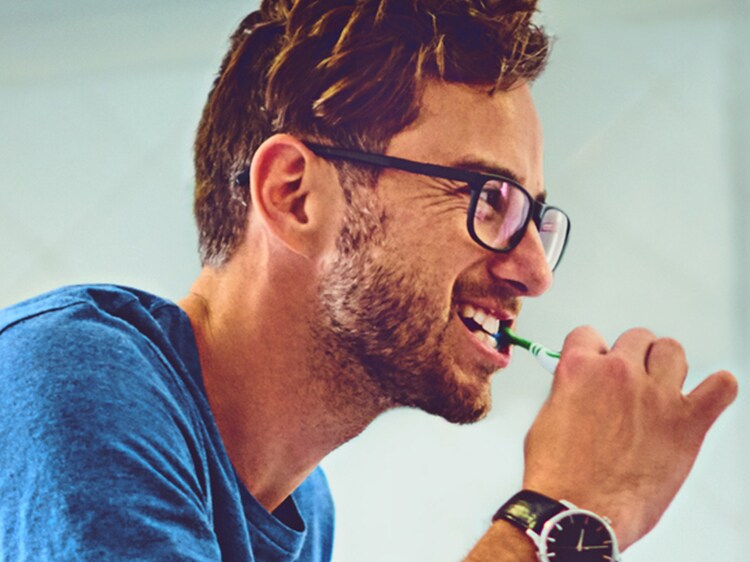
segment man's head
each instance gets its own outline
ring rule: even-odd
[[[489,91],[506,90],[520,82],[533,80],[543,69],[549,47],[545,34],[530,22],[537,0],[264,0],[260,9],[246,17],[231,38],[231,43],[205,107],[195,146],[196,187],[195,212],[198,224],[201,261],[217,268],[233,255],[245,232],[247,213],[252,207],[246,182],[237,182],[259,145],[276,131],[290,133],[303,138],[325,140],[341,146],[383,152],[391,137],[418,117],[424,85],[432,79],[483,86]]]
[[[354,372],[358,364],[380,388],[380,393],[398,405],[416,407],[455,422],[472,422],[487,414],[491,403],[490,388],[491,374],[507,365],[510,352],[489,337],[502,325],[512,326],[520,310],[521,298],[541,295],[550,286],[551,276],[540,234],[533,225],[510,253],[494,253],[482,247],[468,234],[469,188],[458,182],[386,168],[378,179],[368,216],[380,216],[380,225],[362,248],[348,251],[342,246],[335,261],[326,268],[320,286],[322,308],[317,333],[328,335],[318,341],[330,357],[343,358],[337,372]],[[452,169],[516,176],[534,198],[543,198],[541,130],[527,85],[488,96],[483,88],[432,81],[426,85],[420,118],[392,138],[386,154],[416,162],[433,162]]]
[[[546,55],[546,36],[531,24],[532,6],[522,1],[340,1],[266,2],[240,26],[209,98],[196,145],[197,192],[196,205],[204,264],[215,269],[258,252],[251,270],[280,268],[269,285],[291,314],[281,329],[305,323],[311,342],[306,364],[338,395],[373,397],[382,407],[413,406],[460,423],[476,420],[489,410],[489,375],[508,363],[508,350],[498,350],[486,338],[494,323],[513,323],[521,297],[541,294],[552,279],[539,232],[534,227],[512,240],[513,252],[495,253],[480,243],[466,223],[478,201],[480,213],[506,212],[495,200],[509,190],[526,195],[529,205],[538,210],[543,194],[541,171],[541,133],[527,84],[541,71]],[[460,180],[368,165],[320,153],[314,144],[357,152],[377,153],[476,174],[495,174],[516,179],[493,181],[491,191],[475,191]],[[337,225],[335,241],[315,229],[327,223]],[[239,244],[247,239],[255,240],[247,251]]]

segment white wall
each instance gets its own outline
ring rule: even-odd
[[[735,369],[742,380],[749,367],[745,352],[750,331],[750,301],[744,291],[750,276],[750,236],[744,224],[750,175],[749,42],[737,34],[750,32],[748,1],[672,0],[545,2],[543,20],[557,38],[550,68],[534,89],[546,130],[547,184],[551,199],[573,216],[573,240],[552,292],[528,306],[520,330],[555,347],[576,324],[593,324],[612,340],[625,328],[642,325],[685,342],[692,367],[689,386],[719,366]],[[135,285],[176,299],[185,293],[198,269],[191,211],[191,144],[201,107],[231,31],[254,2],[67,0],[0,0],[0,306],[64,283],[106,281]],[[488,420],[471,427],[455,427],[417,412],[397,411],[375,422],[365,434],[332,455],[325,463],[338,506],[336,562],[458,561],[483,530],[492,511],[519,487],[522,438],[549,386],[548,376],[522,356],[495,381],[495,409]],[[663,560],[740,562],[749,546],[744,527],[750,496],[743,474],[748,458],[748,403],[744,395],[712,432],[685,488],[652,535],[628,551],[628,562]]]

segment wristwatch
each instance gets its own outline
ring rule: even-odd
[[[536,548],[538,557],[541,562],[622,562],[615,535],[609,520],[594,513],[580,508],[565,500],[557,501],[538,493],[528,490],[523,490],[514,496],[497,511],[493,518],[493,522],[502,519],[511,523],[522,530],[533,542]]]

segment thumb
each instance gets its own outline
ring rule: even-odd
[[[704,431],[708,431],[718,417],[736,398],[738,391],[738,383],[735,377],[727,371],[719,371],[704,379],[686,398],[691,405],[697,419],[703,423]]]

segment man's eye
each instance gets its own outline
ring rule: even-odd
[[[508,211],[509,198],[511,187],[507,182],[499,181],[494,179],[485,183],[479,195],[475,211],[475,220],[482,222],[495,222],[504,218]]]
[[[468,184],[460,184],[453,190],[455,194],[469,196],[471,195],[473,190],[472,189]]]
[[[493,209],[498,210],[501,204],[503,198],[502,193],[499,189],[490,189],[486,188],[481,191],[480,196],[480,200],[487,204],[487,205]]]

